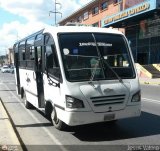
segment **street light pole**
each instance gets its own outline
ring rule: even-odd
[[[51,13],[54,13],[55,15],[55,26],[57,24],[56,21],[56,16],[57,14],[61,14],[61,19],[62,17],[62,13],[58,11],[57,12],[57,7],[56,6],[59,5],[60,5],[61,8],[61,3],[57,3],[56,0],[55,0],[55,11],[49,11],[49,17]]]

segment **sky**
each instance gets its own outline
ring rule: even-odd
[[[8,53],[8,48],[13,47],[13,45],[16,41],[21,39],[45,27],[46,26],[55,24],[54,14],[52,12],[49,16],[49,11],[55,11],[54,6],[55,0],[0,0],[0,55],[4,55]],[[86,4],[90,2],[92,0],[56,0],[56,3],[60,3],[61,5],[57,4],[56,6],[58,11],[62,13],[62,19],[60,14],[57,14],[57,22],[63,19],[82,7]]]

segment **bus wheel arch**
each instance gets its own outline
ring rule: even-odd
[[[51,119],[53,124],[56,129],[63,130],[66,128],[66,124],[57,117],[57,114],[55,106],[53,106],[51,115]]]

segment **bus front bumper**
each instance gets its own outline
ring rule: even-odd
[[[110,121],[115,120],[127,118],[140,116],[141,112],[141,106],[139,105],[135,106],[128,106],[123,110],[116,111],[112,112],[94,113],[93,111],[89,112],[68,112],[57,108],[56,110],[57,112],[58,118],[68,125],[71,126],[81,125],[93,123],[102,122]]]

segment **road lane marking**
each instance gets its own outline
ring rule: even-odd
[[[56,145],[60,145],[59,146],[62,151],[67,151],[69,150],[62,145],[64,144],[60,144],[62,143],[53,135],[52,135],[48,129],[44,127],[41,127],[47,134]],[[15,96],[15,97],[18,101],[19,103],[20,101],[20,104],[28,113],[37,123],[42,123],[33,115],[35,114],[33,114],[28,110],[25,108],[24,104],[22,104],[22,102],[18,96],[11,91],[7,91],[14,96]],[[2,84],[6,87],[6,89],[10,90],[8,86],[6,84]]]
[[[145,102],[148,102],[160,104],[160,100],[149,99],[147,98],[143,98],[141,99]]]

